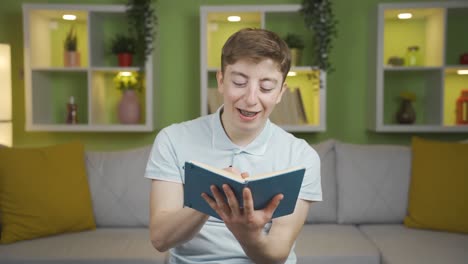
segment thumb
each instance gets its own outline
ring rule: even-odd
[[[235,174],[237,175],[241,174],[239,170],[231,166],[227,168],[224,168],[224,170]]]

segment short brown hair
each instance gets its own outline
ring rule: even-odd
[[[235,63],[241,59],[250,59],[256,62],[258,62],[264,59],[271,59],[278,64],[283,75],[283,83],[285,80],[288,72],[289,72],[291,64],[291,58],[288,46],[277,34],[269,30],[261,29],[246,28],[238,31],[229,37],[222,49],[221,60],[221,71],[224,73],[227,66]]]

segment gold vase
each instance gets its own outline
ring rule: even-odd
[[[290,49],[291,57],[291,66],[299,66],[301,65],[302,51],[301,49],[293,48]]]

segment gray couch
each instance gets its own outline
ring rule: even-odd
[[[379,263],[394,264],[468,263],[468,235],[405,228],[402,224],[406,211],[410,175],[411,151],[407,146],[378,146],[345,144],[329,140],[313,146],[320,155],[322,164],[322,184],[324,195],[324,201],[312,205],[307,221],[298,238],[295,249],[298,256],[298,263],[355,264]],[[97,226],[98,230],[66,234],[19,242],[8,245],[0,245],[0,263],[164,263],[165,254],[157,252],[150,243],[148,228],[148,196],[150,185],[148,180],[142,177],[151,146],[143,148],[117,152],[88,152],[86,157],[88,174]]]

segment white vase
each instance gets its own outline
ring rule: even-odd
[[[118,105],[118,118],[121,124],[135,124],[139,123],[140,119],[140,105],[138,97],[134,90],[125,90],[122,95],[122,97]]]

